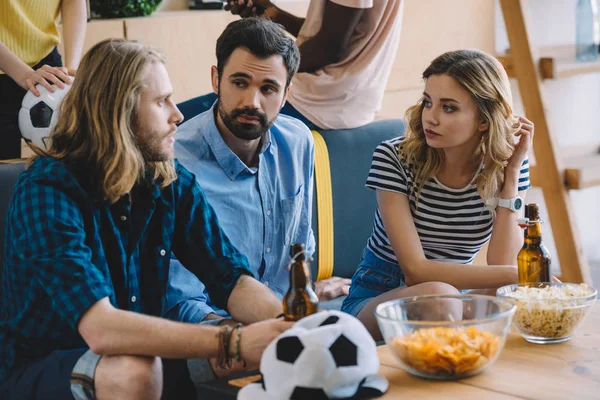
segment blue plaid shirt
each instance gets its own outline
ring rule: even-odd
[[[161,315],[168,275],[171,250],[185,266],[207,285],[212,299],[221,307],[225,307],[232,289],[241,274],[252,275],[245,256],[238,252],[220,228],[217,218],[192,174],[176,162],[177,180],[162,190],[153,182],[138,185],[132,190],[131,197],[125,196],[112,205],[105,201],[93,201],[86,176],[61,161],[40,157],[19,177],[7,214],[4,258],[0,299],[0,383],[14,369],[49,355],[52,351],[88,347],[76,329],[81,317],[96,302],[107,297],[116,308],[157,316]]]

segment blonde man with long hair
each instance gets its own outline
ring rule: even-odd
[[[260,321],[282,314],[281,304],[271,291],[253,278],[245,257],[228,240],[193,175],[173,160],[173,137],[182,116],[171,98],[172,90],[163,57],[158,51],[128,40],[106,40],[93,47],[82,60],[77,79],[61,105],[61,118],[51,136],[49,150],[36,149],[36,154],[14,188],[14,195],[8,210],[0,308],[0,389],[7,399],[65,398],[88,399],[156,399],[171,396],[176,389],[179,398],[194,397],[186,359],[217,357],[218,365],[228,366],[235,360],[256,366],[266,345],[291,325],[279,320]],[[212,299],[247,327],[207,326],[167,321],[161,317],[171,252],[195,275],[207,285]]]
[[[375,151],[366,186],[375,189],[378,203],[373,232],[367,243],[363,258],[353,277],[349,295],[341,308],[362,320],[373,335],[378,337],[379,333],[373,313],[376,306],[384,301],[421,294],[452,293],[467,289],[490,289],[517,282],[516,256],[523,242],[522,234],[516,223],[527,190],[530,186],[527,155],[531,146],[534,129],[533,123],[525,118],[513,116],[512,100],[508,78],[501,64],[492,56],[477,50],[463,50],[446,53],[436,58],[424,72],[425,88],[422,99],[405,113],[408,125],[405,139],[400,137],[382,143]],[[483,245],[489,241],[486,267],[470,264]]]

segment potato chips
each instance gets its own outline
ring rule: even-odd
[[[423,374],[444,377],[457,377],[466,375],[486,365],[496,354],[499,348],[500,339],[489,332],[480,331],[474,326],[466,328],[448,328],[442,327],[418,329],[402,337],[397,337],[391,342],[391,346],[395,353],[406,365]]]

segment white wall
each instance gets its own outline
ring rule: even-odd
[[[544,82],[544,96],[549,126],[561,146],[577,145],[592,142],[600,142],[600,73]],[[575,31],[575,10],[576,0],[522,0],[527,6],[526,12],[532,45],[537,46],[550,46],[570,44],[574,43]],[[600,187],[596,187],[571,192],[572,203],[576,209],[577,223],[586,256],[591,260],[600,260],[600,206]],[[509,47],[501,11],[497,0],[495,0],[497,9],[495,25],[496,33],[496,50],[501,54]],[[164,0],[158,11],[187,10],[187,0]],[[518,93],[517,82],[513,80],[513,91],[515,99],[515,110],[519,113],[525,113]],[[544,228],[546,240],[552,253],[556,255],[549,223]],[[536,201],[544,205],[540,190],[532,189],[528,201]],[[279,4],[290,0],[278,0]]]
[[[157,11],[167,11],[180,10],[184,10],[188,8],[187,4],[187,0],[163,0],[162,2],[157,9]]]
[[[600,142],[600,73],[596,73],[557,80],[544,80],[543,91],[546,113],[551,134],[556,138],[560,146],[566,146]],[[529,35],[532,46],[551,46],[575,44],[575,10],[576,0],[524,0]],[[576,210],[577,224],[585,254],[589,260],[600,260],[600,190],[599,186],[571,192],[572,203]],[[501,53],[509,47],[502,13],[497,0],[497,9],[496,18],[496,50]],[[519,97],[515,94],[515,109],[519,112],[523,112],[523,107]],[[531,197],[537,200],[540,196],[540,191],[534,191]],[[513,93],[518,93],[516,83],[513,79]],[[549,229],[545,227],[544,231],[550,233]]]

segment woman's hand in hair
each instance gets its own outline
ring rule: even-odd
[[[20,85],[25,89],[30,90],[35,96],[40,96],[40,92],[35,88],[36,84],[39,84],[43,86],[50,92],[54,92],[53,84],[60,88],[64,88],[65,84],[72,84],[72,78],[68,69],[64,67],[52,67],[48,65],[43,65],[42,67],[36,70],[32,70],[25,78],[25,79]]]
[[[243,18],[252,17],[263,14],[267,8],[273,7],[273,5],[270,0],[231,0],[227,2],[224,8],[228,11],[235,15],[239,15]]]
[[[524,117],[519,117],[520,127],[518,131],[514,134],[519,138],[516,144],[512,155],[508,161],[507,169],[519,171],[531,148],[533,144],[534,128],[534,123]]]

